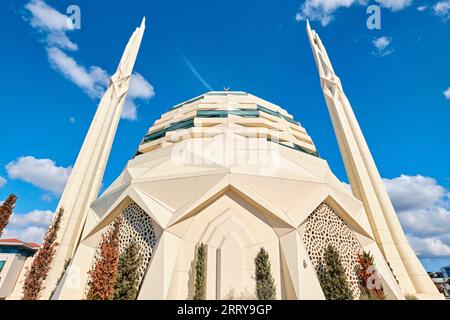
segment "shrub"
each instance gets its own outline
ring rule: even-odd
[[[261,248],[255,259],[255,268],[256,290],[256,295],[259,300],[276,300],[276,293],[275,282],[271,272],[271,265],[268,253],[264,248]]]
[[[381,281],[376,271],[373,257],[369,252],[365,252],[358,254],[357,261],[357,272],[359,280],[359,286],[361,291],[361,295],[360,299],[369,300],[385,300],[384,290],[382,286]]]
[[[342,264],[338,251],[330,244],[325,251],[323,261],[324,259],[324,273],[320,280],[322,289],[327,300],[348,300],[353,299],[353,295],[346,278],[345,269]]]
[[[207,257],[207,246],[202,243],[197,249],[196,263],[195,270],[196,270],[195,275],[195,282],[194,293],[193,300],[206,300],[206,279]]]
[[[56,240],[64,210],[62,207],[56,215],[45,236],[42,246],[38,252],[25,276],[23,291],[23,300],[35,300],[39,299],[41,291],[44,289],[43,284],[49,272],[56,250],[57,245]]]
[[[119,257],[119,239],[120,219],[116,219],[113,223],[112,227],[104,234],[102,236],[99,251],[100,249],[99,257],[92,268],[88,273],[90,277],[88,284],[88,291],[86,297],[89,300],[112,300],[115,290]]]
[[[11,194],[6,200],[0,207],[0,236],[1,236],[3,232],[9,221],[9,219],[13,211],[17,198],[14,194]]]
[[[139,286],[139,269],[142,263],[142,257],[139,251],[140,248],[137,242],[133,241],[130,244],[119,257],[117,276],[116,284],[114,294],[114,300],[134,300],[137,298]]]

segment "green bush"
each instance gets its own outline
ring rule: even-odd
[[[320,280],[322,289],[327,300],[349,300],[353,299],[353,295],[346,278],[345,269],[342,264],[338,251],[330,244],[326,249],[324,255],[323,259],[323,263],[324,273]]]
[[[133,241],[130,244],[119,257],[117,276],[116,284],[113,299],[116,300],[134,300],[137,298],[139,286],[139,270],[142,263],[142,258],[140,252],[140,248],[137,242]]]
[[[195,284],[193,300],[206,300],[206,279],[207,257],[207,246],[203,243],[198,246],[197,251],[195,271]]]
[[[274,279],[271,272],[271,265],[268,253],[264,248],[261,248],[255,259],[255,267],[256,289],[256,295],[259,300],[276,300],[276,290],[275,286]]]

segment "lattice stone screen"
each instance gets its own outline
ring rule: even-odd
[[[147,213],[135,203],[132,203],[124,209],[119,217],[123,218],[120,228],[120,234],[119,249],[121,254],[132,241],[136,241],[139,246],[142,259],[142,263],[139,269],[139,283],[141,282],[152,256],[153,250],[156,244],[157,240],[152,221]],[[100,253],[100,242],[98,245],[93,259],[92,266],[98,261]],[[85,287],[85,295],[87,295],[89,278]],[[112,223],[104,232],[106,233],[112,227]]]
[[[355,270],[356,266],[356,261],[358,253],[362,250],[360,244],[352,231],[347,225],[328,204],[322,203],[309,217],[306,222],[303,236],[303,240],[311,260],[318,274],[319,278],[323,278],[323,269],[321,263],[326,247],[330,244],[337,249],[340,255],[342,263],[346,270],[346,275],[350,286],[354,294],[355,299],[359,297],[360,293],[358,282],[358,277]]]
[[[132,241],[136,241],[140,248],[140,252],[143,260],[140,269],[140,280],[144,275],[152,256],[152,253],[157,241],[156,236],[151,219],[147,213],[135,203],[133,203],[126,207],[122,213],[122,223],[120,229],[120,252],[122,253]]]

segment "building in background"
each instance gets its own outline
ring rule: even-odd
[[[439,291],[440,293],[444,294],[447,299],[449,299],[450,297],[450,285],[448,282],[448,278],[445,273],[441,272],[428,272],[429,275],[435,285]]]
[[[450,279],[450,265],[446,265],[448,266],[445,266],[441,268],[441,272],[442,272],[444,277],[448,280]]]
[[[13,293],[15,287],[21,288],[19,283],[26,269],[31,263],[35,254],[41,246],[35,243],[26,243],[17,239],[0,239],[0,299],[5,299],[10,297]]]

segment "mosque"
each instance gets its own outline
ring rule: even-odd
[[[270,258],[277,299],[296,300],[316,300],[325,299],[319,280],[322,272],[320,265],[327,245],[331,244],[339,251],[351,289],[358,298],[358,281],[355,268],[357,254],[368,250],[372,255],[387,298],[401,301],[409,293],[420,299],[442,299],[408,243],[359,125],[319,36],[307,25],[307,32],[318,69],[321,85],[350,183],[352,192],[334,175],[304,127],[282,107],[246,92],[234,91],[213,91],[173,106],[154,123],[138,145],[137,152],[114,182],[99,196],[99,190],[126,96],[133,68],[145,28],[145,19],[133,34],[117,69],[99,105],[59,204],[65,211],[58,236],[58,247],[41,299],[84,299],[90,270],[97,256],[102,235],[119,216],[123,219],[120,228],[120,251],[133,241],[137,241],[143,258],[139,270],[139,299],[192,299],[193,265],[198,244],[205,244],[208,252],[206,263],[206,299],[226,299],[231,292],[244,295],[255,292],[254,259],[261,247],[265,248]]]

